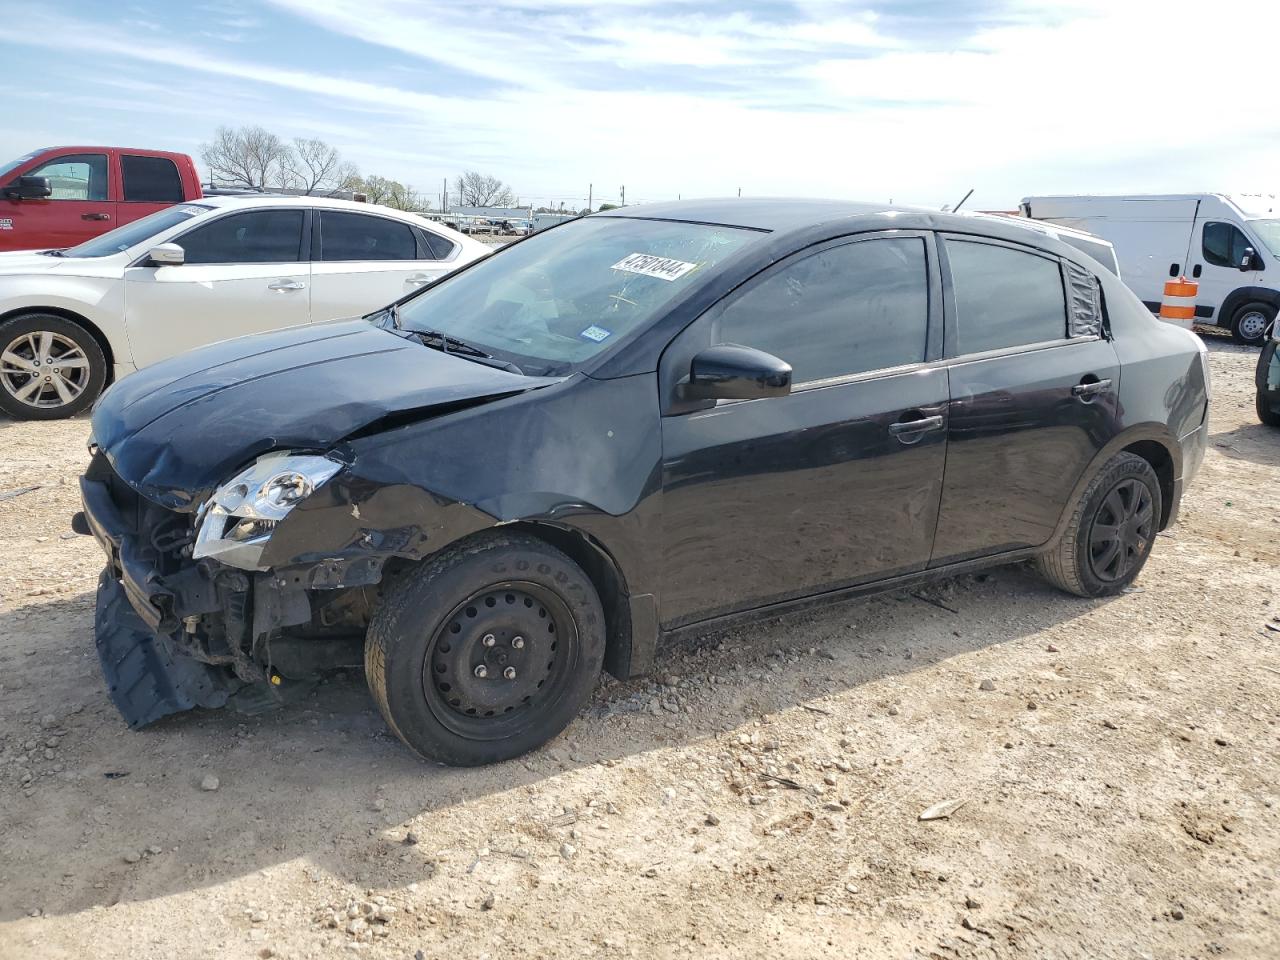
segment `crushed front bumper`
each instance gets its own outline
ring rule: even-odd
[[[95,643],[112,701],[131,727],[141,727],[167,715],[199,706],[220,707],[242,684],[227,668],[208,664],[185,654],[181,640],[182,620],[218,609],[218,597],[214,584],[192,564],[163,576],[156,568],[158,548],[139,539],[139,505],[118,494],[113,496],[112,479],[104,474],[105,464],[97,464],[80,480],[84,511],[72,522],[79,532],[92,534],[108,557],[99,581],[95,618]]]

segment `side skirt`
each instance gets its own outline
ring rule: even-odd
[[[930,581],[943,579],[977,570],[1013,563],[1036,557],[1044,551],[1044,546],[1017,550],[928,569],[885,580],[875,581],[702,620],[662,631],[663,640],[677,640],[805,610],[846,600],[894,591]]]

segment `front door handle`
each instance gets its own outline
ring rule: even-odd
[[[1103,379],[1099,380],[1083,381],[1072,387],[1071,391],[1074,396],[1087,400],[1091,399],[1096,396],[1109,390],[1112,384],[1112,379]]]
[[[92,221],[109,221],[111,218],[110,214],[106,213],[85,213],[81,215],[81,220]]]
[[[286,290],[298,290],[305,289],[306,284],[300,281],[281,280],[269,284],[268,289],[281,291]]]
[[[943,429],[944,419],[940,414],[916,419],[895,422],[889,425],[888,430],[891,435],[897,437],[904,443],[913,443],[919,440],[924,434]]]

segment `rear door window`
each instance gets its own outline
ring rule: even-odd
[[[103,154],[73,154],[54,158],[31,171],[26,175],[48,178],[52,189],[51,200],[105,201],[108,197],[107,174],[107,156]]]
[[[224,216],[179,237],[174,241],[184,248],[186,264],[294,263],[300,260],[304,211],[300,209],[248,211]]]
[[[719,341],[753,347],[775,355],[791,365],[795,383],[818,381],[921,362],[925,359],[928,321],[928,278],[924,239],[917,237],[873,239],[848,243],[784,263],[763,275],[726,306],[719,319]]]
[[[949,238],[946,243],[956,306],[957,344],[947,352],[953,355],[971,354],[1063,339],[1067,336],[1066,300],[1060,267],[1056,260],[1008,247],[987,243]]]
[[[418,260],[418,248],[415,233],[410,225],[384,217],[326,210],[321,213],[321,248],[323,261]]]
[[[130,155],[123,154],[121,160],[124,200],[139,202],[175,203],[184,199],[180,176],[176,164],[169,158]]]

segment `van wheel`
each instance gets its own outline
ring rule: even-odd
[[[1111,459],[1091,482],[1080,498],[1062,539],[1038,559],[1039,569],[1048,581],[1064,591],[1087,597],[1117,595],[1138,576],[1150,553],[1158,527],[1162,509],[1161,491],[1155,472],[1147,461],[1133,454],[1121,453]]]
[[[1230,328],[1234,340],[1238,343],[1251,346],[1257,346],[1264,342],[1268,329],[1276,317],[1276,307],[1260,302],[1249,302],[1237,309],[1233,315]]]
[[[533,537],[489,535],[448,548],[415,569],[394,585],[372,617],[366,638],[365,667],[369,687],[389,727],[413,750],[424,758],[456,766],[471,766],[511,759],[544,744],[563,730],[588,700],[602,668],[606,637],[601,603],[589,578],[576,563],[560,551]]]
[[[71,417],[90,407],[101,392],[106,378],[106,360],[96,339],[81,326],[60,316],[40,313],[29,313],[10,320],[0,326],[0,408],[17,419],[48,420]]]

